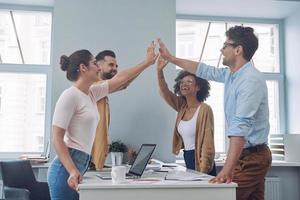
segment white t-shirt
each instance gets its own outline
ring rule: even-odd
[[[182,137],[184,144],[184,149],[187,150],[194,150],[195,148],[195,143],[196,127],[198,114],[201,104],[197,109],[192,118],[193,119],[191,119],[187,121],[181,120],[178,125],[178,131]]]
[[[77,149],[90,154],[92,147],[95,135],[96,128],[99,120],[99,116],[96,102],[100,99],[108,95],[109,90],[107,82],[103,82],[90,87],[88,95],[77,88],[73,86],[65,90],[61,95],[57,101],[53,117],[52,125],[62,128],[66,130],[64,137],[64,141],[66,145],[71,148]]]

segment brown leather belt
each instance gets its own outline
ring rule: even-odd
[[[253,146],[243,149],[242,154],[243,155],[247,155],[253,153],[255,153],[268,149],[268,146],[265,144],[258,144],[260,145]]]

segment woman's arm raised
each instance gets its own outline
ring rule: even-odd
[[[174,109],[177,111],[179,110],[178,98],[174,93],[170,91],[166,82],[165,79],[164,75],[163,70],[168,63],[169,62],[162,57],[160,55],[159,58],[157,60],[157,74],[159,89],[160,96],[162,96],[167,103]]]

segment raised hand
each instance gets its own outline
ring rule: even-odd
[[[155,45],[154,41],[152,41],[147,49],[147,52],[146,57],[144,62],[148,65],[150,65],[154,64],[156,59],[157,59],[158,55],[159,54],[155,54],[156,43]]]
[[[165,58],[164,59],[169,61],[172,57],[172,56],[165,45],[159,37],[157,40],[157,41],[159,45],[159,50],[161,57]]]
[[[157,66],[157,70],[159,70],[159,71],[164,69],[165,67],[168,63],[168,61],[166,60],[160,55],[157,60],[157,64],[156,62]]]

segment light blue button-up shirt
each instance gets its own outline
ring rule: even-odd
[[[233,73],[227,68],[217,68],[201,63],[197,67],[196,75],[205,79],[224,83],[225,87],[224,96],[224,107],[226,124],[225,131],[227,136],[241,136],[245,138],[246,142],[244,148],[257,145],[259,144],[268,143],[269,125],[269,115],[268,100],[267,85],[262,73],[255,68],[249,61],[237,71]]]

